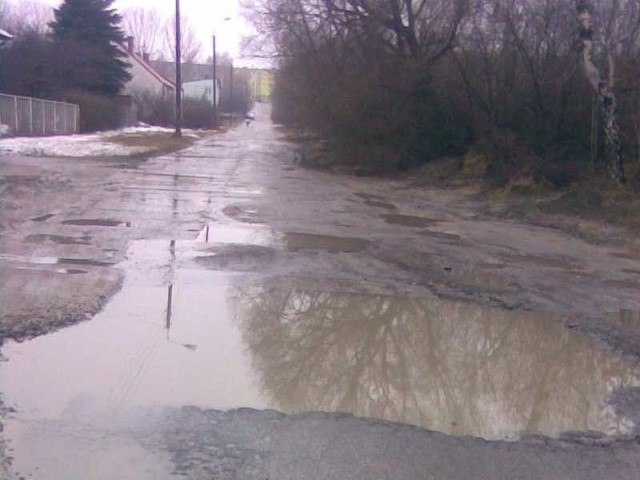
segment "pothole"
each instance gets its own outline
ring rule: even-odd
[[[209,269],[222,270],[228,269],[239,270],[252,270],[274,261],[276,256],[276,252],[273,248],[257,245],[236,245],[230,244],[211,247],[206,250],[204,255],[196,257],[194,261],[204,267]]]
[[[84,226],[93,226],[112,227],[123,226],[130,227],[131,223],[127,221],[116,220],[112,219],[72,219],[61,222],[65,225]]]
[[[458,234],[427,229],[421,229],[418,233],[424,236],[455,242],[459,242],[462,240],[462,236]]]
[[[60,258],[56,263],[63,265],[81,265],[85,266],[106,267],[110,267],[116,264],[112,262],[107,262],[90,259],[76,258]]]
[[[355,195],[363,199],[365,204],[377,208],[381,208],[389,211],[393,211],[398,210],[396,206],[388,202],[382,197],[365,193],[356,193]]]
[[[386,223],[396,225],[410,227],[422,228],[426,228],[431,227],[441,222],[441,221],[434,219],[415,216],[406,215],[398,214],[383,214],[381,216]]]
[[[479,269],[463,269],[459,271],[455,269],[450,269],[444,268],[449,273],[450,279],[464,285],[480,287],[485,289],[498,290],[508,289],[513,286],[511,282],[508,278]]]
[[[204,226],[200,231],[195,241],[213,244],[240,244],[261,245],[266,246],[275,244],[277,241],[277,234],[270,229],[261,226],[247,225],[224,225],[213,224]]]
[[[25,242],[32,243],[39,243],[49,241],[57,244],[68,245],[89,245],[90,237],[86,236],[80,237],[74,237],[57,235],[49,234],[32,234],[25,237]]]
[[[286,249],[290,251],[317,250],[333,253],[354,253],[363,251],[369,246],[371,242],[365,239],[349,237],[342,237],[304,233],[292,232],[283,233],[282,240]]]
[[[561,327],[557,320],[547,315],[506,311],[446,301],[319,291],[274,289],[241,292],[238,300],[241,306],[241,328],[264,392],[287,412],[320,411],[347,411],[360,416],[370,416],[419,425],[451,434],[480,436],[488,439],[513,438],[525,432],[553,435],[572,430],[596,430],[609,434],[630,433],[634,426],[629,420],[617,416],[607,401],[616,387],[640,384],[640,371],[613,356],[596,349],[589,339]]]
[[[228,205],[221,210],[226,216],[235,220],[243,223],[256,224],[264,223],[260,218],[258,211],[255,209],[248,207],[236,205]]]
[[[344,291],[295,289],[266,286],[231,286],[229,275],[203,270],[176,270],[169,285],[128,283],[93,321],[24,343],[7,342],[2,353],[10,360],[0,364],[0,383],[6,404],[29,413],[29,421],[82,415],[90,408],[126,408],[191,405],[220,409],[240,407],[267,408],[293,413],[312,411],[339,412],[412,424],[454,435],[471,435],[491,439],[513,439],[526,432],[555,436],[567,431],[597,431],[613,435],[633,432],[634,423],[608,403],[616,389],[640,386],[640,370],[618,358],[597,348],[587,337],[562,327],[556,318],[540,314],[508,311],[442,300],[368,294]],[[244,253],[254,261],[256,252],[272,252],[226,246],[226,253]]]
[[[36,222],[44,222],[55,216],[55,214],[44,214],[46,215],[39,216],[31,219],[31,221]]]
[[[635,334],[640,333],[640,312],[636,311],[628,310],[622,310],[615,315],[615,316],[619,325],[624,329]]]
[[[569,257],[557,255],[550,255],[546,256],[511,254],[502,253],[498,256],[504,261],[509,262],[533,265],[550,268],[555,268],[565,270],[582,270],[576,259]]]
[[[619,288],[629,289],[640,293],[640,282],[628,280],[609,280],[604,282],[607,285]]]

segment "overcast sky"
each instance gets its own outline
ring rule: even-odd
[[[240,40],[243,35],[250,32],[250,28],[242,17],[240,11],[239,0],[180,0],[181,15],[186,17],[197,33],[203,45],[203,59],[211,55],[212,51],[212,36],[215,30],[218,53],[227,52],[236,59],[240,61]],[[115,8],[121,11],[130,7],[137,7],[152,8],[158,10],[163,16],[168,17],[175,12],[175,0],[116,0],[114,4]],[[57,7],[63,0],[43,0],[43,2]],[[236,63],[251,63],[248,59]],[[229,20],[225,20],[228,16]]]

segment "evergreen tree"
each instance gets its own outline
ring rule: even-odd
[[[111,6],[115,0],[65,0],[54,12],[55,19],[50,25],[58,57],[56,62],[59,67],[58,81],[60,81],[59,89],[68,90],[76,89],[104,95],[117,95],[131,77],[128,71],[129,65],[122,59],[127,56],[116,46],[125,40],[124,34],[120,27],[121,17]]]

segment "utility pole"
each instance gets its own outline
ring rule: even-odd
[[[181,60],[181,36],[180,13],[180,0],[176,0],[176,7],[175,42],[176,82],[176,96],[175,119],[175,131],[174,135],[177,137],[182,137],[182,83]]]
[[[217,83],[216,78],[217,78],[216,55],[216,37],[214,33],[213,38],[213,128],[216,129],[218,124],[217,119]]]
[[[234,115],[234,110],[233,91],[233,73],[234,69],[233,64],[233,60],[231,60],[230,69],[230,121],[231,125],[233,125]]]

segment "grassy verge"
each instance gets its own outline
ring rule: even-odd
[[[606,228],[613,227],[635,235],[640,234],[640,161],[630,161],[627,165],[628,182],[624,185],[619,185],[607,180],[605,174],[592,169],[570,184],[563,187],[556,187],[548,180],[527,175],[519,175],[505,182],[499,182],[487,172],[483,165],[474,165],[466,160],[451,158],[433,162],[408,175],[415,186],[432,186],[450,188],[469,188],[478,193],[478,201],[484,204],[487,210],[503,218],[524,220],[540,224],[572,231],[594,240],[603,235],[614,234]]]
[[[577,234],[594,240],[612,233],[606,227],[612,227],[635,235],[640,234],[640,160],[629,160],[626,166],[628,182],[622,186],[607,180],[605,174],[592,166],[569,165],[577,174],[576,179],[561,187],[553,184],[554,177],[548,178],[525,171],[514,172],[510,178],[498,177],[491,169],[491,161],[487,156],[468,154],[463,157],[442,158],[406,173],[368,169],[341,154],[337,153],[310,131],[281,127],[284,137],[299,146],[293,161],[304,167],[324,169],[337,173],[375,175],[404,178],[412,185],[418,187],[460,188],[477,192],[478,200],[488,212],[503,218],[518,219],[573,231]]]
[[[189,146],[199,139],[208,136],[209,132],[202,133],[195,136],[189,135],[190,136],[175,137],[173,133],[158,132],[150,134],[123,133],[115,136],[106,138],[105,141],[119,145],[136,149],[136,153],[131,156],[143,156],[163,154],[177,151]]]

